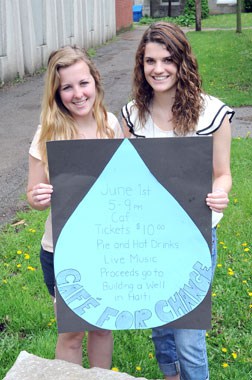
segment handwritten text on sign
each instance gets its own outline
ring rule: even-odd
[[[211,260],[208,245],[197,227],[185,211],[164,187],[157,181],[128,140],[124,140],[98,179],[69,218],[58,239],[55,251],[55,270],[58,289],[66,304],[79,316],[93,325],[108,329],[148,328],[162,325],[179,318],[197,307],[207,294],[211,279]]]

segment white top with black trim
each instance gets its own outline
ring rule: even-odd
[[[214,97],[208,95],[202,94],[202,97],[204,101],[202,111],[199,117],[199,120],[195,131],[187,133],[187,136],[191,136],[210,135],[214,133],[221,125],[226,115],[228,115],[231,123],[232,118],[234,114],[234,111],[220,100]],[[166,131],[159,128],[153,121],[150,114],[148,117],[144,126],[142,126],[139,120],[138,115],[138,111],[133,100],[124,106],[121,111],[123,117],[127,124],[131,133],[133,134],[132,137],[178,137],[173,131]]]

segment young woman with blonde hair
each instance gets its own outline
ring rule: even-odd
[[[27,194],[29,204],[35,209],[44,210],[50,206],[53,189],[49,181],[46,148],[46,141],[59,140],[117,138],[123,137],[117,118],[111,113],[107,112],[103,103],[104,96],[99,73],[83,50],[77,47],[66,46],[52,53],[48,61],[41,116],[41,123],[38,127],[29,151],[29,174]],[[98,330],[88,332],[88,356],[91,367],[110,368],[111,364],[113,345],[112,332],[104,330]],[[85,333],[81,332],[72,333],[59,333],[56,349],[56,358],[82,365],[82,343]],[[50,213],[45,226],[45,231],[42,239],[40,257],[46,285],[50,294],[55,302],[52,230]],[[55,312],[58,304],[55,304]]]

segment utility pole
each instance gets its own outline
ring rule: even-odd
[[[236,16],[237,22],[236,31],[237,33],[241,33],[242,32],[241,19],[241,6],[242,0],[237,0],[237,10],[236,14],[237,18]]]
[[[196,0],[195,3],[195,16],[196,20],[195,29],[197,31],[201,31],[201,0]]]

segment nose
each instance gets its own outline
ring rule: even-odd
[[[77,86],[75,87],[74,88],[74,97],[76,98],[80,98],[84,95],[83,94],[81,87]]]
[[[161,61],[157,61],[154,68],[156,74],[157,73],[159,74],[163,72],[163,65]]]

